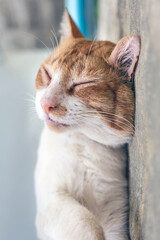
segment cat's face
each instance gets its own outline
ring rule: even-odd
[[[61,41],[60,45],[46,61],[41,66],[37,75],[36,84],[37,95],[36,96],[36,107],[39,117],[46,122],[49,127],[53,130],[60,131],[69,130],[79,130],[93,139],[105,144],[114,145],[121,144],[128,141],[133,132],[134,108],[134,96],[130,80],[139,52],[139,39],[134,36],[129,36],[122,39],[116,46],[112,42],[103,41],[93,42],[84,38],[74,24],[67,12],[62,23],[66,22],[65,29],[68,27],[68,31]]]

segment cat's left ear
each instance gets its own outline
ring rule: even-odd
[[[62,19],[60,32],[61,34],[61,40],[62,40],[66,39],[70,37],[77,38],[82,38],[83,36],[79,29],[73,20],[69,13],[67,9],[65,11]]]
[[[109,58],[108,57],[108,62],[111,66],[112,65],[123,72],[129,76],[133,73],[136,62],[137,62],[140,50],[140,39],[138,36],[132,35],[128,35],[120,40],[115,47],[112,52]]]

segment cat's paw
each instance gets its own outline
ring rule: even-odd
[[[79,239],[88,240],[106,240],[103,229],[100,225],[92,225],[92,229],[89,230],[91,231],[86,231],[84,235]]]

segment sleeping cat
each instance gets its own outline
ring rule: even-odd
[[[40,67],[36,80],[36,107],[39,117],[46,122],[40,141],[38,161],[35,174],[37,205],[38,212],[36,222],[39,238],[45,240],[128,240],[128,231],[127,226],[128,210],[127,180],[125,175],[126,167],[126,154],[123,146],[131,139],[133,133],[134,109],[134,95],[131,81],[139,53],[140,47],[139,37],[132,35],[126,36],[119,41],[117,45],[108,41],[99,41],[95,42],[85,39],[66,10],[63,19],[61,29],[62,34],[59,46],[55,49],[53,53]]]

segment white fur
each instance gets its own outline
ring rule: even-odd
[[[128,206],[127,191],[127,182],[125,176],[126,156],[122,144],[128,141],[129,137],[120,135],[110,128],[103,124],[101,118],[96,118],[93,114],[89,118],[89,109],[81,102],[77,99],[66,95],[62,87],[59,86],[58,81],[61,77],[59,72],[56,81],[52,83],[44,90],[38,91],[36,99],[36,105],[37,111],[41,119],[45,120],[46,116],[41,106],[40,101],[43,97],[55,97],[59,99],[60,103],[66,107],[68,111],[66,115],[62,118],[57,118],[50,114],[50,118],[61,123],[72,124],[73,128],[63,133],[57,133],[50,131],[46,126],[42,133],[38,155],[38,161],[35,174],[35,182],[37,202],[37,218],[36,222],[39,238],[45,240],[124,240],[128,239],[126,226]],[[81,114],[88,111],[87,118],[80,118]]]
[[[75,239],[79,240],[100,239],[114,240],[127,239],[126,230],[126,222],[127,198],[126,189],[127,183],[125,177],[125,154],[122,147],[114,149],[93,141],[84,135],[74,131],[63,133],[57,133],[51,132],[46,126],[42,134],[39,152],[39,158],[35,174],[37,203],[38,211],[36,224],[38,229],[40,239],[70,240]],[[102,237],[104,232],[105,238]]]
[[[36,95],[35,104],[36,110],[40,119],[42,120],[46,120],[47,118],[46,114],[44,112],[40,103],[40,101],[42,98],[45,92],[45,89],[38,91]]]

